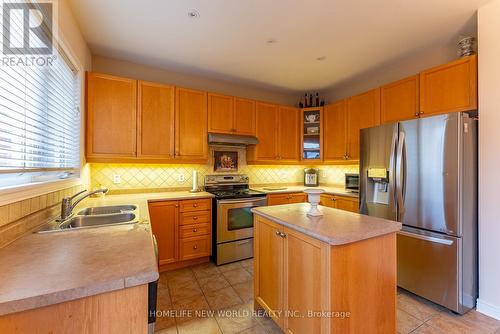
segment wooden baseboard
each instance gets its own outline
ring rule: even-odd
[[[200,258],[176,262],[159,266],[159,272],[165,272],[169,271],[183,268],[195,265],[200,264],[206,263],[210,261],[210,256],[205,256],[207,257],[202,257]]]

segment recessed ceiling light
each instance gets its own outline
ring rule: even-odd
[[[200,15],[198,11],[196,10],[191,10],[189,11],[188,11],[187,15],[189,18],[196,19],[200,17]]]
[[[321,56],[317,58],[316,59],[316,60],[321,61],[325,60],[326,58],[326,56]]]
[[[266,44],[271,45],[276,44],[277,42],[277,40],[275,39],[268,39],[266,42]]]

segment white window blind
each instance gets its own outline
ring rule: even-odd
[[[41,66],[33,65],[20,65],[8,66],[4,64],[0,65],[0,187],[6,184],[7,175],[16,175],[26,182],[26,176],[32,175],[28,182],[40,181],[40,176],[50,174],[65,175],[69,172],[79,168],[80,162],[80,82],[78,72],[61,49],[54,46],[56,56],[50,65]],[[23,34],[22,27],[22,16],[11,12],[10,29],[11,44],[22,43]],[[0,29],[0,41],[3,40],[3,29]]]

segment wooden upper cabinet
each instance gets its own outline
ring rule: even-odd
[[[234,125],[235,133],[245,135],[256,136],[256,101],[252,100],[234,97]]]
[[[277,151],[278,147],[277,143],[278,135],[277,137],[278,117],[278,106],[273,104],[257,102],[256,109],[256,135],[259,141],[259,144],[250,146],[248,147],[247,154],[249,161],[276,161],[278,156]]]
[[[215,94],[208,94],[208,132],[223,133],[231,134],[231,133],[235,132],[234,125],[234,98],[230,96],[227,96]]]
[[[136,115],[137,81],[131,79],[113,76],[97,73],[87,72],[87,131],[86,142],[87,150],[86,154],[89,161],[93,158],[109,157],[114,158],[128,158],[136,156]]]
[[[390,123],[415,118],[419,116],[419,79],[418,74],[381,87],[381,123]]]
[[[158,250],[159,264],[163,265],[175,262],[179,259],[179,202],[175,201],[164,201],[162,202],[157,202],[149,203],[149,212],[152,230],[153,233],[156,237],[158,245]]]
[[[208,94],[208,132],[229,134],[250,135],[255,136],[256,128],[256,120],[255,101],[247,99],[240,98],[215,94]]]
[[[420,73],[420,110],[422,116],[454,112],[468,111],[477,109],[477,56],[473,56],[465,57],[449,63],[424,71]]]
[[[380,87],[361,94],[351,97],[347,99],[347,138],[348,146],[347,159],[359,160],[360,152],[360,130],[362,129],[380,125]]]
[[[143,81],[138,81],[138,108],[137,139],[137,154],[138,158],[146,158],[173,159],[174,155],[174,107],[175,87]]]
[[[347,149],[347,123],[346,100],[343,100],[324,106],[324,141],[324,161],[337,161],[346,159]]]
[[[175,158],[177,159],[204,162],[208,159],[207,124],[207,92],[181,88],[176,88],[175,126]]]
[[[299,143],[300,141],[299,113],[299,109],[291,107],[279,106],[278,117],[278,159],[282,162],[298,162],[300,153]]]

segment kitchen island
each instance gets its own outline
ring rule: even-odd
[[[310,205],[306,203],[254,208],[254,295],[255,307],[264,309],[279,326],[287,333],[396,333],[396,232],[401,229],[401,223],[320,206],[323,216],[319,217],[310,217],[306,215]]]

